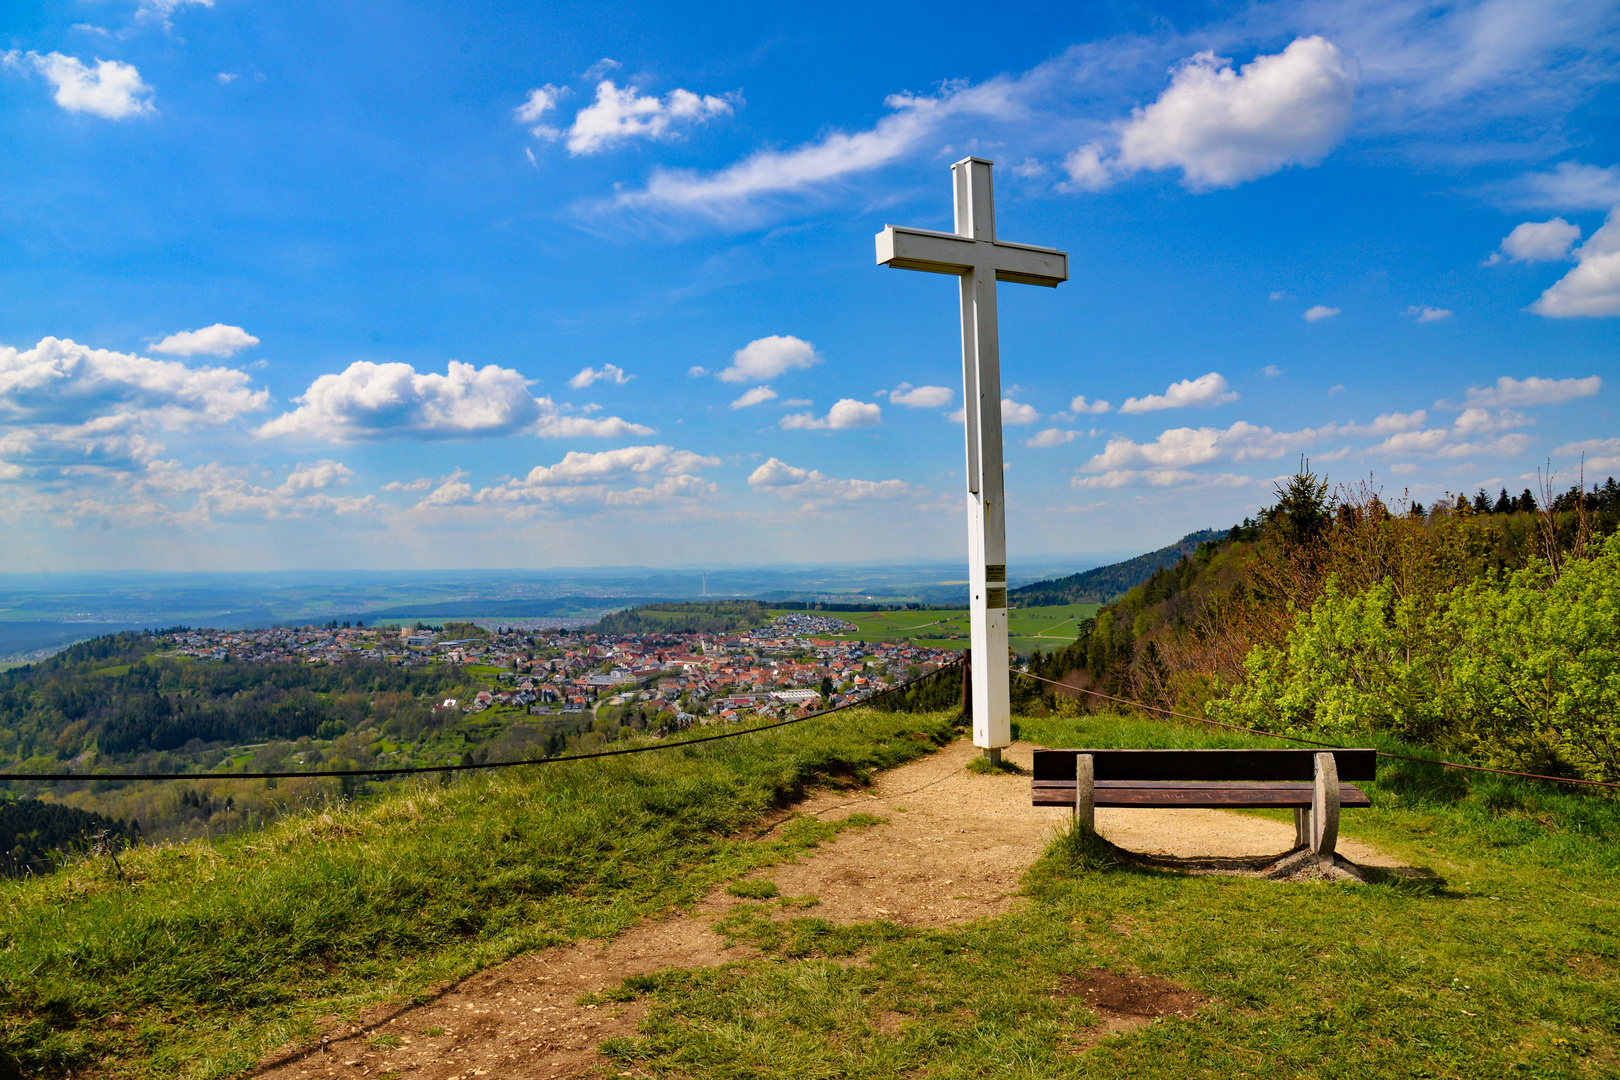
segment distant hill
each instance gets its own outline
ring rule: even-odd
[[[1034,583],[1010,590],[1008,595],[1010,603],[1022,607],[1045,606],[1075,603],[1109,603],[1137,585],[1144,583],[1159,569],[1172,566],[1184,556],[1190,556],[1201,543],[1223,539],[1227,534],[1227,530],[1201,530],[1189,534],[1171,545],[1127,560],[1062,578]]]

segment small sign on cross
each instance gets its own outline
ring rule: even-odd
[[[1068,279],[1067,254],[1053,249],[998,241],[995,232],[991,161],[970,157],[952,165],[955,196],[955,233],[887,226],[875,237],[879,265],[958,276],[960,282],[971,620],[973,742],[994,762],[1011,739],[1010,722],[1005,519],[1003,497],[1002,427],[996,292],[998,280],[1053,287]]]

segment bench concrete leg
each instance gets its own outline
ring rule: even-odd
[[[1077,754],[1075,762],[1076,780],[1076,798],[1074,812],[1075,823],[1095,831],[1095,790],[1094,757],[1090,754]]]
[[[1315,777],[1311,815],[1311,849],[1323,862],[1332,861],[1335,851],[1339,824],[1340,796],[1335,756],[1330,753],[1323,752],[1315,754]]]
[[[1310,811],[1306,808],[1295,808],[1294,813],[1296,828],[1296,838],[1295,847],[1298,848],[1311,846]]]

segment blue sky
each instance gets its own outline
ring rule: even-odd
[[[1131,553],[1252,513],[1304,453],[1336,482],[1372,478],[1390,497],[1530,486],[1549,464],[1561,483],[1620,471],[1615,405],[1620,296],[1620,10],[1596,1],[1023,5],[987,22],[982,5],[272,4],[257,0],[58,0],[7,7],[0,45],[0,561],[17,570],[500,567],[951,558],[965,551],[957,291],[948,279],[875,267],[872,238],[886,223],[950,229],[949,163],[971,153],[995,160],[999,236],[1069,251],[1072,280],[1055,290],[1000,287],[1010,551],[1017,555]]]

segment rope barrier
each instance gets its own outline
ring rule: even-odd
[[[541,765],[650,752],[738,737],[825,717],[847,709],[866,705],[892,694],[921,684],[963,664],[963,660],[956,660],[917,678],[894,686],[869,697],[803,716],[745,729],[672,742],[660,742],[651,745],[543,758],[449,765],[294,772],[164,773],[87,774],[81,773],[47,774],[0,773],[0,781],[100,781],[232,779],[287,779],[321,777],[389,776],[467,771]]]
[[[1329,748],[1340,748],[1330,743],[1221,722],[1080,687],[1065,684],[1026,672],[1018,672],[1014,674],[1068,690],[1178,718],[1250,734]],[[1487,773],[1554,782],[1620,790],[1620,783],[1554,776],[1452,762],[1439,759],[1423,758],[1379,750],[1375,753],[1381,757],[1454,769]]]

